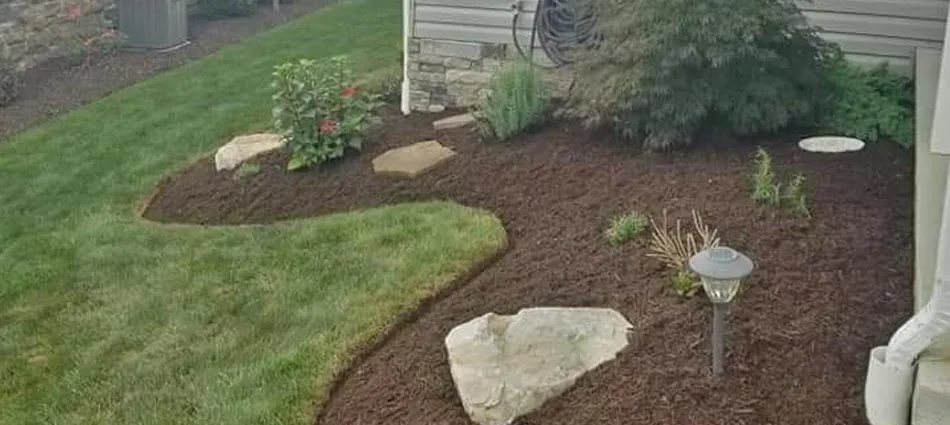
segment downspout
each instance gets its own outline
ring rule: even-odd
[[[911,420],[911,409],[917,360],[922,353],[933,344],[935,339],[950,330],[950,260],[950,191],[950,173],[948,173],[948,185],[945,191],[937,250],[934,287],[931,298],[923,308],[893,334],[887,346],[877,347],[871,350],[865,390],[866,415],[871,425],[908,425]],[[942,67],[938,84],[942,86],[950,82],[941,75],[945,72],[950,73],[950,68]],[[931,144],[938,137],[950,136],[936,130],[931,136]]]
[[[409,41],[412,34],[413,8],[414,4],[414,0],[403,0],[403,75],[401,89],[401,102],[400,107],[401,111],[405,116],[411,113],[410,97],[410,85],[408,72],[409,68]]]

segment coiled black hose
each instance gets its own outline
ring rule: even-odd
[[[512,23],[512,37],[516,48],[520,55],[533,65],[545,68],[557,68],[572,63],[571,53],[578,48],[594,46],[598,43],[594,31],[595,15],[592,7],[591,0],[538,0],[537,8],[532,26],[531,41],[528,52],[524,52],[517,35],[517,29],[520,13],[520,2],[514,6],[515,12]],[[554,65],[548,66],[536,64],[534,60],[534,50],[536,41]]]

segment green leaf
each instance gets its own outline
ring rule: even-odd
[[[309,164],[304,159],[297,155],[293,155],[287,165],[287,171],[295,171],[303,169],[309,167]]]

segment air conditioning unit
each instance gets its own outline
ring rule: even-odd
[[[119,31],[126,36],[126,47],[134,49],[159,50],[170,49],[187,44],[187,0],[117,0]]]

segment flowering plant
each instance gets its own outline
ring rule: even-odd
[[[282,134],[293,154],[288,166],[289,171],[310,167],[343,156],[347,148],[360,149],[362,142],[361,138],[368,126],[377,120],[372,114],[380,105],[375,96],[362,95],[352,80],[352,74],[346,56],[337,56],[324,63],[306,59],[279,65],[274,69],[272,87],[275,106],[272,112],[274,128]]]
[[[81,65],[86,66],[94,56],[103,57],[110,56],[116,53],[125,41],[125,36],[118,31],[99,22],[94,22],[83,18],[83,12],[81,6],[75,5],[68,8],[67,17],[73,24],[75,30],[66,38],[65,43],[67,58],[72,66],[77,66]]]

